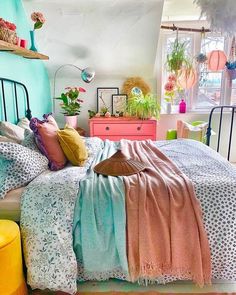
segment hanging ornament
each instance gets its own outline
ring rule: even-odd
[[[195,84],[197,80],[197,75],[196,70],[192,68],[190,69],[182,68],[184,69],[180,70],[178,78],[178,84],[181,88],[185,89],[189,89],[193,87]]]
[[[207,57],[206,54],[202,53],[199,53],[195,58],[197,62],[201,64],[206,62],[207,61]]]
[[[236,44],[235,37],[233,37],[231,47],[229,59],[226,63],[226,71],[230,80],[230,86],[232,86],[232,80],[235,80],[236,78]]]
[[[198,5],[201,10],[201,14],[202,16],[206,16],[207,21],[210,23],[211,29],[215,31],[220,32],[225,35],[230,36],[234,35],[236,31],[236,19],[235,21],[236,9],[235,0],[194,0],[194,2]]]
[[[209,53],[207,57],[208,57],[208,70],[213,71],[219,71],[224,69],[227,59],[227,57],[223,50],[214,50],[210,52]]]

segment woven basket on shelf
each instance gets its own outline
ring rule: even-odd
[[[0,40],[2,40],[9,43],[13,44],[17,44],[17,36],[16,32],[8,29],[9,28],[4,28],[0,27]]]

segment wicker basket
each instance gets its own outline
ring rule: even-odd
[[[13,44],[17,44],[17,36],[16,32],[8,29],[9,28],[4,28],[0,27],[0,40],[2,40],[9,43]]]

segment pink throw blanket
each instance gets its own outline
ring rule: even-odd
[[[164,275],[171,275],[191,280],[202,286],[211,282],[211,264],[209,244],[203,224],[200,204],[196,197],[193,185],[189,179],[150,141],[142,142],[130,142],[122,139],[121,144],[121,149],[126,155],[133,159],[148,163],[149,168],[139,174],[130,176],[124,178],[126,193],[127,219],[127,248],[128,254],[129,270],[132,281],[136,281],[142,279],[153,280]]]

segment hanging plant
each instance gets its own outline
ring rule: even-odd
[[[178,76],[178,71],[183,67],[189,69],[193,68],[192,67],[192,63],[189,57],[186,53],[186,42],[179,42],[178,39],[177,37],[174,43],[170,54],[167,54],[167,59],[166,64],[168,72],[175,73],[176,76]]]

